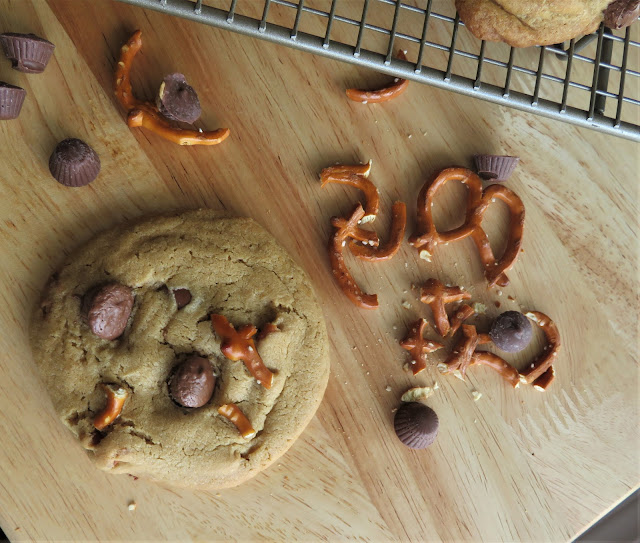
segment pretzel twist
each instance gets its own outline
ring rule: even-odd
[[[323,169],[320,175],[321,185],[323,188],[330,183],[342,184],[354,187],[362,191],[365,197],[365,202],[364,206],[365,214],[362,218],[361,223],[371,222],[375,220],[379,210],[379,193],[377,188],[368,177],[373,163],[370,161],[365,165],[336,165]]]
[[[411,368],[414,375],[418,374],[426,368],[426,355],[444,347],[441,343],[430,340],[424,338],[424,333],[428,322],[424,319],[420,319],[412,324],[406,337],[400,343],[401,347],[409,352],[411,356]]]
[[[406,225],[406,205],[402,202],[395,202],[392,207],[392,220],[389,238],[385,244],[377,247],[370,245],[363,245],[350,240],[349,247],[353,255],[362,260],[370,262],[376,262],[390,260],[399,251],[404,237]]]
[[[434,318],[435,328],[442,337],[446,336],[451,328],[445,307],[446,304],[451,303],[465,299],[470,299],[471,295],[460,287],[454,286],[448,287],[438,280],[431,277],[422,287],[420,301],[430,306]]]
[[[377,246],[377,234],[361,229],[358,225],[365,213],[361,204],[357,204],[349,218],[332,217],[332,224],[335,230],[330,238],[328,248],[330,262],[334,277],[341,289],[354,304],[365,309],[376,309],[378,305],[377,295],[363,292],[352,277],[344,261],[343,250],[348,238],[357,239],[361,241],[375,241]]]
[[[422,258],[430,261],[437,245],[460,240],[471,236],[477,247],[483,264],[485,277],[489,283],[489,288],[496,286],[506,286],[510,282],[504,273],[514,265],[521,248],[525,214],[524,206],[520,198],[508,188],[498,185],[491,185],[483,191],[481,179],[472,171],[462,168],[449,168],[440,172],[423,186],[418,197],[417,230],[408,240],[419,252]],[[438,232],[433,219],[432,206],[437,191],[448,182],[453,180],[462,182],[468,189],[465,221],[461,226],[445,232]],[[499,260],[495,258],[487,237],[481,225],[484,214],[489,206],[496,199],[500,199],[509,207],[510,215],[509,234],[505,251]]]
[[[409,83],[408,79],[396,78],[394,82],[390,85],[379,89],[370,91],[352,88],[346,90],[346,95],[350,100],[365,103],[378,103],[388,101],[398,96],[407,90]],[[399,50],[397,56],[398,59],[407,61],[404,50]]]
[[[119,102],[127,112],[127,126],[132,127],[143,127],[172,142],[182,145],[215,145],[225,140],[231,132],[226,128],[210,131],[185,130],[174,126],[164,119],[155,104],[138,100],[133,93],[130,78],[130,74],[134,58],[142,46],[142,30],[137,30],[121,48],[120,57],[116,66],[114,78],[115,95]]]
[[[210,316],[213,329],[220,338],[221,342],[220,347],[222,354],[229,359],[233,361],[238,361],[242,360],[248,370],[251,374],[264,388],[268,389],[272,387],[273,374],[264,364],[257,350],[253,337],[257,332],[256,327],[250,324],[242,327],[237,330],[234,327],[223,315],[213,314]]]

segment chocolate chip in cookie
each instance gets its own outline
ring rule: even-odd
[[[191,292],[185,288],[174,289],[173,292],[178,309],[181,309],[190,303],[192,298]]]
[[[88,325],[95,335],[103,339],[112,340],[121,336],[127,325],[133,307],[134,297],[132,288],[116,283],[109,283],[86,294],[84,304]]]
[[[208,359],[200,356],[192,356],[181,363],[176,367],[169,381],[169,392],[171,397],[175,402],[184,407],[195,408],[205,405],[212,397],[216,381],[212,366]]]
[[[622,29],[628,27],[640,17],[640,0],[616,0],[610,4],[604,12],[604,23],[606,27],[616,30]]]

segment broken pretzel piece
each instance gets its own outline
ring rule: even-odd
[[[427,321],[424,319],[420,319],[412,324],[406,338],[400,344],[402,348],[408,351],[412,355],[411,368],[414,375],[418,374],[426,368],[426,355],[444,347],[441,343],[429,340],[424,338],[424,332],[427,326]]]
[[[320,175],[321,185],[324,188],[327,184],[332,183],[347,185],[352,186],[362,191],[365,197],[365,202],[364,206],[365,214],[361,219],[361,223],[371,222],[375,219],[379,210],[379,193],[377,188],[368,177],[373,162],[369,161],[366,165],[336,165],[323,169]]]
[[[472,364],[477,365],[484,365],[492,369],[501,375],[513,388],[517,388],[520,383],[520,376],[518,371],[512,366],[499,356],[487,351],[476,351],[472,357]],[[484,334],[480,334],[479,337],[487,335]],[[478,342],[481,344],[482,340]]]
[[[222,405],[218,409],[218,413],[223,416],[235,425],[242,436],[247,439],[252,439],[257,433],[253,428],[250,422],[237,405],[232,403]]]
[[[445,308],[446,304],[466,299],[470,299],[471,295],[460,287],[456,286],[447,287],[443,283],[436,279],[430,278],[421,289],[421,294],[420,301],[430,306],[433,314],[436,329],[441,336],[445,337],[451,328]]]
[[[202,132],[195,130],[185,130],[172,125],[162,117],[156,105],[136,99],[132,90],[130,76],[133,61],[142,46],[142,32],[138,29],[121,48],[120,58],[116,66],[114,79],[116,97],[124,109],[128,112],[127,123],[129,127],[144,127],[164,138],[180,145],[216,145],[228,137],[230,133],[229,129],[220,129],[213,131]]]
[[[364,293],[356,283],[349,271],[344,260],[343,250],[349,238],[358,240],[378,243],[376,234],[362,229],[357,225],[365,214],[361,204],[358,204],[348,219],[334,217],[331,222],[335,230],[329,240],[328,250],[332,271],[335,279],[342,290],[353,303],[359,307],[366,309],[376,309],[378,305],[377,295]]]
[[[549,344],[545,348],[545,354],[532,363],[528,368],[521,372],[521,380],[523,383],[532,384],[539,390],[544,390],[550,385],[554,378],[554,373],[551,369],[558,355],[561,345],[560,335],[556,325],[548,316],[543,313],[535,311],[529,311],[524,315],[537,324],[542,330]]]
[[[386,87],[379,89],[370,91],[352,88],[346,90],[346,95],[350,100],[363,103],[378,103],[388,101],[398,96],[407,90],[409,84],[408,80],[396,77],[394,83]],[[399,50],[397,56],[398,59],[407,61],[404,50]]]
[[[120,415],[125,402],[129,395],[129,392],[124,388],[114,384],[106,384],[102,383],[101,387],[104,391],[106,395],[107,401],[105,409],[94,418],[93,423],[94,427],[98,430],[102,430],[114,422]]]
[[[448,335],[453,336],[457,331],[460,327],[463,322],[472,316],[477,312],[470,305],[464,304],[457,308],[455,312],[452,316],[450,320],[450,327]]]
[[[399,250],[403,240],[406,226],[406,205],[402,202],[394,202],[392,209],[392,220],[389,239],[383,246],[374,247],[370,245],[365,245],[351,241],[349,247],[353,255],[362,260],[370,262],[376,262],[390,260]]]
[[[250,325],[246,325],[237,330],[234,327],[224,316],[217,314],[213,314],[210,316],[213,329],[220,338],[221,342],[220,347],[222,354],[229,359],[233,361],[238,361],[242,360],[247,369],[260,385],[267,389],[272,387],[273,373],[266,367],[257,351],[253,337],[257,332],[256,326]]]

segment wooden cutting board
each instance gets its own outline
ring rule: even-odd
[[[18,121],[0,122],[0,399],[2,447],[0,454],[0,524],[10,539],[225,539],[509,540],[568,540],[638,486],[638,146],[632,143],[415,84],[397,102],[366,106],[345,100],[345,86],[374,86],[387,78],[346,65],[105,0],[2,0],[0,31],[34,32],[56,43],[55,55],[43,75],[25,76],[0,61],[0,79],[26,88],[28,97]],[[331,341],[332,374],[323,404],[302,437],[280,461],[243,486],[219,492],[175,490],[97,471],[58,419],[37,374],[27,340],[28,318],[46,279],[70,251],[97,232],[127,219],[154,212],[207,206],[250,216],[266,227],[310,274],[324,310]],[[359,196],[351,189],[335,186],[320,190],[317,171],[337,161],[351,163],[373,159],[373,177],[382,195],[382,214],[376,226],[384,236],[392,200],[407,201],[412,232],[417,194],[428,175],[448,165],[471,165],[470,156],[481,151],[521,155],[522,162],[509,185],[524,201],[527,213],[523,252],[502,295],[487,292],[474,246],[467,240],[439,248],[432,265],[420,260],[408,243],[392,262],[373,265],[348,260],[356,279],[382,299],[379,311],[365,312],[351,305],[332,281],[325,250],[330,216],[348,211]],[[430,314],[411,287],[431,277],[463,285],[488,307],[486,319],[505,309],[539,309],[556,320],[564,340],[555,383],[545,394],[528,387],[513,391],[489,370],[471,369],[467,382],[439,375],[433,367],[414,377],[402,370],[408,354],[397,346],[410,321]],[[139,96],[151,97],[162,75],[181,70],[199,91],[204,111],[200,127],[230,126],[232,137],[216,148],[182,148],[139,129],[128,130],[112,93],[112,70],[119,47],[137,27],[144,31],[144,48],[135,65],[134,86]],[[405,389],[438,381],[440,388],[427,402],[438,412],[442,426],[435,445],[417,453],[399,444],[392,430],[393,413]],[[92,185],[75,190],[58,185],[48,174],[47,161],[56,141],[77,136],[92,144],[102,159],[102,174]],[[445,229],[459,222],[464,191],[452,186],[435,205],[439,225]],[[485,226],[496,246],[504,239],[507,212],[498,205],[486,215]],[[523,367],[544,344],[538,336],[530,352],[511,360]],[[474,403],[472,389],[484,395]]]

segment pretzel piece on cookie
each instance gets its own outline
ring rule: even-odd
[[[363,103],[378,103],[388,101],[398,96],[407,90],[409,83],[408,79],[396,78],[392,85],[375,90],[368,91],[360,89],[350,88],[346,90],[346,95],[350,100]],[[398,59],[407,61],[404,50],[399,50],[397,56]]]
[[[431,277],[422,287],[420,301],[430,306],[432,310],[436,329],[441,336],[445,337],[451,328],[445,308],[446,304],[466,299],[470,299],[471,295],[460,287],[454,286],[448,287],[438,280]]]
[[[185,130],[172,125],[162,117],[156,105],[136,99],[133,93],[130,78],[130,74],[134,58],[142,46],[142,32],[138,29],[121,48],[120,57],[115,69],[114,84],[116,97],[124,109],[128,112],[127,123],[129,127],[144,127],[164,138],[180,145],[216,145],[228,137],[230,133],[229,129],[224,128],[213,131],[207,131]]]
[[[349,247],[353,255],[362,260],[370,262],[376,262],[389,260],[397,253],[401,246],[404,236],[406,225],[406,205],[402,202],[394,202],[392,209],[392,218],[391,229],[388,241],[384,245],[376,247],[369,245],[365,245],[351,241]]]
[[[426,368],[426,355],[444,347],[441,343],[429,340],[424,338],[424,333],[428,322],[424,319],[420,319],[412,324],[408,333],[404,340],[400,342],[401,347],[406,350],[411,354],[411,368],[414,375],[418,374]]]
[[[252,439],[257,433],[253,428],[250,422],[237,405],[232,403],[222,405],[218,409],[218,413],[234,424],[242,436],[247,439]]]
[[[213,314],[210,316],[213,329],[220,338],[221,342],[220,347],[222,354],[229,359],[233,361],[238,361],[242,360],[247,369],[260,385],[269,390],[272,386],[273,374],[264,364],[256,348],[253,337],[257,332],[256,326],[250,325],[246,325],[236,330],[232,324],[223,315]]]
[[[334,231],[329,240],[328,250],[332,271],[335,279],[342,290],[353,303],[359,307],[366,309],[376,309],[378,305],[377,295],[363,292],[352,277],[344,260],[343,251],[348,239],[353,239],[378,244],[378,239],[375,233],[361,229],[358,225],[364,214],[363,206],[359,203],[354,209],[350,217],[346,219],[337,217],[331,218]]]
[[[124,388],[118,385],[102,383],[101,387],[104,391],[106,395],[107,401],[105,408],[94,418],[93,423],[94,427],[98,430],[102,430],[113,423],[121,414],[124,404],[130,393]]]

